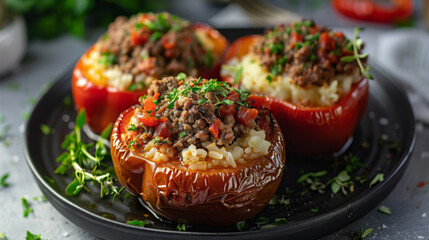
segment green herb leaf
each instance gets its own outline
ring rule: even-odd
[[[31,203],[29,203],[27,198],[23,197],[22,199],[21,197],[21,201],[23,208],[23,215],[25,218],[28,217],[29,214],[34,212],[33,207],[32,209],[30,204]]]
[[[239,82],[242,77],[243,70],[243,66],[240,66],[236,71],[234,76],[234,80],[233,84],[235,85],[239,83]]]
[[[187,132],[183,131],[179,134],[179,138],[181,138],[185,136],[187,134],[185,133]]]
[[[353,55],[349,55],[351,56],[344,56],[340,58],[340,61],[345,62],[353,62],[355,60],[355,56]]]
[[[378,211],[387,215],[391,215],[391,211],[390,208],[384,205],[381,205],[378,209]]]
[[[4,187],[4,188],[9,186],[9,182],[8,184],[7,179],[9,177],[9,173],[6,173],[2,175],[0,179],[0,186]]]
[[[345,171],[340,172],[338,176],[338,178],[341,182],[345,182],[350,180],[350,176],[348,175],[347,171],[343,170]]]
[[[182,73],[179,73],[176,77],[177,80],[185,80],[187,76],[185,73],[181,72]]]
[[[238,231],[244,231],[249,229],[249,225],[244,221],[239,221],[241,222],[237,222],[236,225]]]
[[[100,57],[98,61],[98,63],[104,65],[109,66],[115,64],[117,61],[116,57],[113,53],[109,52],[102,52]]]
[[[44,135],[50,135],[52,132],[51,128],[47,125],[45,124],[41,124],[40,127],[40,129]]]
[[[42,240],[41,238],[41,234],[34,234],[29,231],[26,232],[26,236],[25,240]]]
[[[176,228],[178,231],[186,231],[187,225],[185,223],[181,222],[179,222]]]
[[[7,240],[8,239],[5,233],[0,232],[0,240]]]
[[[132,145],[137,142],[134,140],[133,140],[129,142],[128,147],[130,150],[132,146]]]
[[[134,124],[130,124],[130,128],[129,126],[128,131],[138,131],[138,129]]]
[[[144,227],[147,223],[147,221],[142,221],[138,220],[134,219],[136,220],[128,221],[127,224],[136,226],[140,227]]]
[[[255,224],[260,225],[267,224],[269,223],[269,219],[266,217],[258,217],[255,222]]]
[[[272,224],[265,225],[260,228],[262,229],[266,229],[275,227],[283,225],[289,224],[289,220],[288,222],[285,218],[276,218]]]
[[[319,177],[323,176],[327,174],[327,171],[323,170],[324,171],[314,172],[310,172],[302,175],[297,179],[297,183],[301,183],[305,181],[307,178],[312,177]]]
[[[341,187],[335,180],[333,183],[332,181],[331,188],[332,193],[337,194]]]
[[[379,182],[385,181],[384,180],[384,174],[382,173],[378,173],[372,180],[369,185],[370,188],[375,184]]]
[[[369,228],[364,231],[363,230],[362,226],[360,226],[359,230],[355,231],[354,233],[353,240],[363,240],[374,230],[373,228]]]
[[[77,179],[75,179],[66,187],[65,192],[66,194],[70,196],[74,196],[78,194],[80,192],[84,185],[84,182],[83,184]]]
[[[85,124],[85,113],[86,115],[85,109],[81,109],[78,114],[78,116],[77,116],[75,121],[76,125],[79,129],[82,129],[84,124]]]

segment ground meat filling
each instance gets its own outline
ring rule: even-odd
[[[176,153],[180,153],[184,149],[193,145],[200,149],[204,143],[210,142],[220,146],[227,147],[234,143],[237,139],[244,136],[253,130],[258,131],[268,129],[267,121],[271,123],[268,110],[261,107],[255,108],[251,106],[256,102],[249,97],[249,93],[232,88],[227,83],[219,82],[215,79],[206,79],[187,77],[182,73],[175,77],[166,77],[161,80],[154,80],[148,90],[148,95],[140,99],[141,106],[135,110],[135,119],[131,121],[129,135],[135,136],[131,143],[141,147],[154,140],[156,148],[168,143],[175,148]],[[130,132],[138,132],[137,135]]]
[[[198,74],[198,70],[205,67],[210,68],[211,61],[207,61],[207,52],[196,37],[192,26],[189,22],[168,13],[146,13],[133,16],[128,19],[124,17],[119,17],[110,25],[106,34],[99,39],[102,60],[98,61],[110,66],[117,65],[123,74],[131,74],[135,76],[140,74],[144,74],[158,78],[169,75],[175,75],[180,72],[195,76]]]
[[[359,70],[359,67],[356,61],[350,62],[344,62],[340,61],[341,57],[353,55],[353,47],[350,41],[346,38],[342,32],[333,32],[327,28],[316,25],[313,21],[303,21],[293,23],[289,25],[280,25],[267,32],[259,43],[253,49],[254,53],[259,56],[262,61],[263,66],[269,71],[272,76],[276,77],[285,71],[291,78],[292,83],[304,87],[308,87],[312,85],[321,86],[328,84],[333,80],[335,75],[342,74],[350,75]],[[361,60],[364,64],[367,58]]]

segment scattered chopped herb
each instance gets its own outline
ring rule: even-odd
[[[138,131],[138,129],[134,124],[130,124],[130,128],[129,126],[128,131]]]
[[[310,172],[302,175],[297,179],[297,183],[300,183],[306,181],[307,178],[312,177],[319,177],[323,176],[327,174],[327,171],[320,171],[318,172]]]
[[[255,224],[260,225],[268,224],[269,223],[269,219],[266,217],[258,217],[255,222]]]
[[[317,211],[320,209],[316,208],[311,208],[310,212],[311,211],[313,213],[319,212]]]
[[[354,182],[350,181],[351,178],[346,170],[342,170],[338,175],[338,176],[330,180],[326,185],[331,185],[331,190],[333,194],[337,194],[340,189],[344,195],[347,195],[347,188],[353,189],[353,183]]]
[[[26,235],[26,236],[25,240],[42,240],[41,235],[42,234],[34,234],[27,230]]]
[[[187,76],[185,73],[181,72],[182,73],[179,73],[176,77],[177,80],[185,80]]]
[[[28,101],[29,101],[29,103],[33,106],[37,103],[37,99],[33,97],[30,97]]]
[[[132,146],[132,145],[137,142],[134,140],[133,140],[129,142],[128,147],[130,150]]]
[[[371,188],[373,185],[379,182],[385,181],[384,180],[384,174],[382,173],[378,173],[372,180],[370,183],[369,187]]]
[[[272,75],[267,75],[266,80],[267,78],[268,83],[271,84],[273,80],[273,79]]]
[[[205,55],[205,63],[208,68],[211,68],[213,66],[214,58],[212,54],[212,50],[208,50]]]
[[[98,63],[104,65],[108,66],[116,63],[117,61],[116,57],[113,53],[109,52],[102,52],[100,58],[99,57]]]
[[[367,167],[367,165],[360,162],[359,158],[356,156],[352,156],[349,158],[349,162],[346,166],[346,170],[350,173],[355,170],[362,167]]]
[[[22,199],[21,197],[21,201],[23,208],[23,215],[25,218],[28,217],[29,214],[34,212],[33,207],[32,209],[30,204],[31,203],[29,203],[27,198],[23,197]]]
[[[234,80],[233,84],[235,85],[238,84],[238,83],[242,77],[243,70],[243,66],[241,66],[235,71]]]
[[[176,228],[178,231],[186,231],[187,227],[187,225],[183,222],[179,222]]]
[[[236,225],[238,231],[244,231],[249,229],[249,226],[246,221],[239,221],[241,222],[237,222]]]
[[[123,188],[119,189],[114,183],[117,179],[113,177],[114,171],[111,167],[106,166],[101,162],[110,154],[104,142],[105,140],[109,138],[112,127],[111,124],[103,130],[100,136],[101,137],[95,144],[93,143],[86,144],[81,139],[81,130],[85,122],[85,110],[81,110],[75,120],[75,127],[73,131],[67,135],[61,147],[67,151],[57,157],[57,162],[61,163],[59,167],[55,170],[55,174],[65,175],[68,169],[73,169],[74,171],[73,175],[74,177],[73,181],[65,188],[65,193],[72,196],[77,195],[85,186],[89,182],[97,182],[100,186],[100,196],[102,198],[108,195],[112,195],[114,203],[115,197],[121,192]],[[92,150],[95,154],[91,154]]]
[[[0,232],[0,240],[7,240],[8,239],[5,233]]]
[[[24,111],[24,113],[23,111],[21,116],[23,120],[28,120],[30,116],[30,113],[28,111]]]
[[[181,138],[185,136],[187,134],[185,133],[187,132],[183,131],[179,134],[179,138]]]
[[[208,101],[204,98],[202,98],[198,100],[198,105],[201,105],[205,103],[206,102]]]
[[[286,206],[290,205],[291,200],[290,198],[286,198],[286,197],[283,193],[281,196],[277,195],[273,195],[275,196],[269,201],[269,205],[273,205],[271,206],[278,205]]]
[[[373,228],[369,228],[364,231],[363,230],[362,226],[360,226],[359,230],[355,231],[354,233],[353,240],[363,240],[372,232],[373,232],[374,229]]]
[[[147,223],[146,221],[142,221],[138,220],[134,219],[136,220],[128,221],[127,224],[136,226],[140,227],[144,227]]]
[[[50,177],[45,175],[44,178],[46,181],[52,185],[55,184],[55,181],[51,178]]]
[[[155,42],[159,40],[160,38],[161,40],[162,34],[162,33],[157,31],[153,33],[152,33],[149,39],[150,41]]]
[[[345,56],[340,59],[340,61],[345,62],[351,62],[355,60],[358,64],[363,75],[367,77],[369,79],[373,79],[373,76],[367,71],[371,70],[369,64],[365,69],[363,66],[361,59],[368,57],[368,53],[361,54],[360,55],[358,51],[361,49],[362,45],[363,44],[362,39],[358,38],[358,33],[360,29],[355,27],[354,32],[354,38],[353,40],[349,42],[353,50],[354,55],[349,56]]]
[[[265,225],[260,228],[263,229],[271,228],[283,225],[289,224],[289,220],[288,222],[285,218],[276,218],[272,224]]]
[[[378,209],[378,211],[387,215],[391,215],[391,211],[390,208],[384,205],[381,205]]]
[[[45,124],[41,124],[40,127],[40,129],[44,135],[48,135],[52,134],[52,130],[49,126]]]
[[[19,90],[20,86],[19,82],[15,82],[17,81],[13,82],[12,82],[8,84],[8,88],[11,90],[15,91]]]
[[[4,188],[9,186],[9,182],[8,184],[7,179],[9,177],[9,173],[6,173],[2,175],[0,179],[0,186],[4,187]]]
[[[223,99],[223,100],[216,103],[215,106],[223,104],[224,105],[231,105],[235,102],[234,101],[227,99]]]

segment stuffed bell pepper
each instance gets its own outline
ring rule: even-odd
[[[74,69],[72,79],[72,89],[74,102],[78,109],[85,108],[86,110],[88,124],[94,132],[99,133],[110,123],[114,122],[118,115],[130,105],[138,103],[138,98],[146,93],[148,87],[153,80],[164,76],[175,75],[182,72],[192,76],[218,77],[220,66],[220,60],[228,44],[227,40],[216,30],[204,24],[193,24],[176,16],[164,12],[162,13],[145,13],[136,15],[129,18],[119,17],[109,26],[107,33],[100,38],[79,60]]]
[[[285,161],[285,149],[283,136],[275,118],[270,113],[265,98],[251,95],[247,92],[230,87],[229,84],[212,79],[192,78],[179,74],[176,78],[168,77],[153,81],[146,96],[140,99],[141,105],[129,108],[120,115],[113,128],[111,139],[111,152],[116,173],[120,181],[128,191],[141,197],[158,215],[173,221],[185,221],[192,224],[229,225],[253,217],[265,207],[276,192],[282,177]]]
[[[250,92],[266,96],[272,111],[278,120],[286,139],[287,151],[299,155],[323,155],[339,151],[351,137],[366,108],[368,96],[368,78],[371,78],[366,67],[367,55],[360,53],[363,47],[362,40],[358,38],[356,29],[354,39],[350,40],[341,32],[335,32],[321,26],[316,25],[313,21],[301,21],[286,25],[280,25],[262,35],[245,36],[233,42],[226,54],[225,61],[221,71],[222,79]]]

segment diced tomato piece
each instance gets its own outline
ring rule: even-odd
[[[154,135],[155,133],[155,135],[163,138],[167,138],[171,136],[172,135],[171,126],[169,121],[166,121],[161,123],[156,127]]]
[[[161,39],[161,42],[164,49],[171,49],[175,47],[175,43],[173,39],[172,39],[170,35],[163,35]]]
[[[132,30],[131,35],[131,41],[133,46],[139,45],[143,45],[147,41],[149,37],[148,34],[140,34],[134,30]]]
[[[256,119],[256,118],[258,114],[258,110],[252,108],[248,108],[240,106],[236,119],[237,121],[245,126],[248,126],[251,120]]]
[[[237,111],[235,105],[236,104],[231,104],[233,105],[223,105],[219,108],[219,112],[221,116],[234,115],[238,112]]]
[[[259,109],[263,108],[264,109],[270,109],[270,104],[266,99],[265,97],[256,95],[250,95],[247,101],[248,101],[249,105],[253,107],[254,108]]]
[[[336,46],[335,42],[331,37],[328,32],[323,32],[319,37],[319,46],[326,51],[332,51],[336,49]]]
[[[300,34],[298,34],[295,30],[292,34],[292,41],[295,42],[302,42],[302,38]]]
[[[216,119],[216,121],[209,126],[209,130],[212,135],[217,139],[219,135],[219,131],[221,126],[221,122],[220,119]]]
[[[144,117],[139,119],[141,123],[148,127],[154,127],[158,126],[160,122],[159,119],[154,118],[156,117],[150,117],[146,116]]]
[[[156,100],[159,98],[160,94],[159,92],[156,92],[154,95],[153,99]]]
[[[334,31],[333,36],[340,38],[344,38],[344,33],[340,31],[336,32],[335,33]]]
[[[240,100],[240,98],[239,93],[238,93],[235,91],[231,91],[231,93],[227,96],[227,100],[228,99],[235,102]]]

